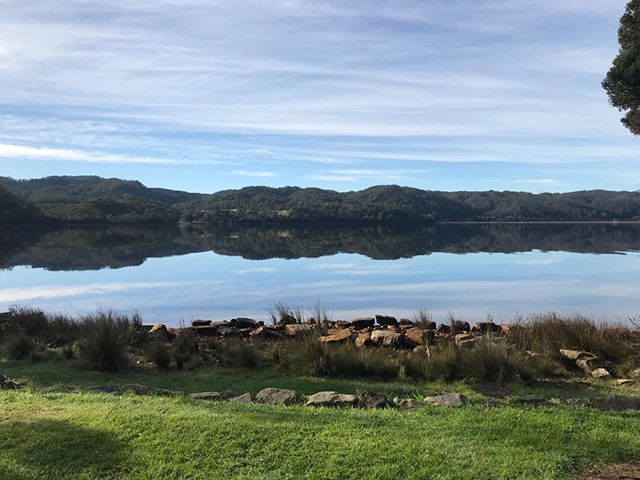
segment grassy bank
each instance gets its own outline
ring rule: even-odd
[[[72,362],[0,362],[0,371],[27,382],[26,389],[0,392],[0,478],[11,480],[39,478],[138,479],[192,478],[196,479],[259,478],[374,479],[571,479],[586,465],[640,459],[640,417],[634,412],[601,412],[582,407],[558,406],[533,407],[507,403],[499,408],[487,408],[487,398],[467,383],[381,382],[324,379],[286,375],[277,371],[209,368],[191,372],[142,372],[122,374],[88,372]],[[415,411],[310,408],[194,401],[186,397],[175,398],[85,393],[81,388],[91,384],[136,382],[151,386],[192,391],[232,389],[254,393],[266,386],[289,387],[306,394],[325,389],[349,393],[360,387],[395,394],[419,396],[445,390],[462,392],[470,397],[470,405],[458,410],[431,406]],[[592,386],[578,388],[574,385],[532,386],[517,384],[505,386],[513,396],[587,396],[618,392],[607,384],[595,382]],[[638,387],[625,388],[625,394],[639,396]]]

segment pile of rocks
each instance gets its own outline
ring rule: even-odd
[[[187,330],[200,337],[236,338],[279,340],[313,334],[317,335],[321,343],[330,344],[351,342],[358,347],[369,347],[378,346],[392,348],[405,348],[416,349],[446,340],[453,341],[460,347],[471,346],[484,335],[503,335],[518,326],[508,324],[496,324],[492,322],[482,322],[471,325],[465,321],[454,320],[448,325],[442,324],[438,325],[434,322],[416,322],[406,319],[400,319],[390,316],[378,315],[374,317],[360,318],[350,321],[327,321],[319,323],[312,320],[308,322],[300,323],[294,317],[285,315],[276,325],[267,325],[263,322],[248,318],[237,318],[227,321],[195,320]],[[146,331],[152,335],[170,340],[186,332],[182,329],[169,329],[163,323],[145,326]]]
[[[560,349],[559,354],[567,367],[578,370],[592,377],[597,380],[611,380],[615,377],[611,372],[614,363],[605,360],[590,352],[564,349]],[[634,380],[630,378],[621,378],[614,380],[618,385],[625,386],[634,384]],[[631,377],[640,377],[640,370],[631,373]]]

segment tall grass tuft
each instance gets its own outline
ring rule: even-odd
[[[116,372],[126,368],[129,363],[127,348],[131,340],[134,329],[134,325],[127,316],[116,314],[109,311],[82,317],[83,336],[81,345],[81,355],[89,364],[92,368],[102,371]]]
[[[524,351],[530,351],[544,354],[557,355],[560,349],[570,349],[587,351],[613,362],[624,362],[638,355],[639,334],[628,325],[595,321],[591,318],[577,314],[571,315],[560,315],[552,313],[521,319],[517,324],[518,328],[514,328],[509,332],[508,339],[517,349]]]

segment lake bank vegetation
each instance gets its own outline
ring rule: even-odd
[[[549,314],[516,319],[512,324],[496,324],[490,320],[473,324],[451,317],[447,323],[436,325],[427,311],[418,312],[413,319],[397,319],[388,315],[347,321],[334,321],[331,314],[320,307],[307,311],[278,304],[271,313],[271,321],[267,323],[248,318],[238,318],[227,321],[194,320],[191,326],[169,328],[163,324],[145,325],[140,317],[106,312],[75,318],[24,308],[16,308],[0,316],[0,351],[7,359],[40,361],[50,359],[77,361],[92,369],[103,371],[127,371],[142,366],[158,370],[190,370],[208,366],[255,368],[275,368],[294,371],[298,374],[334,378],[370,378],[400,381],[449,381],[468,380],[480,382],[506,383],[514,381],[535,382],[542,378],[589,378],[626,380],[640,372],[640,322],[632,320],[628,323],[600,323],[580,315],[565,316]]]
[[[75,177],[66,176],[27,180],[16,180],[6,177],[0,178],[0,185],[32,210],[41,212],[48,221],[64,224],[172,224],[181,223],[210,225],[267,224],[290,225],[301,224],[395,224],[447,222],[541,222],[640,221],[640,193],[597,190],[566,193],[533,193],[508,191],[462,192],[430,191],[393,185],[374,186],[361,191],[343,192],[313,188],[285,187],[281,188],[255,187],[222,191],[209,195],[145,187],[141,182],[95,177]],[[36,224],[42,223],[37,216],[24,218]],[[13,222],[9,216],[3,223]]]

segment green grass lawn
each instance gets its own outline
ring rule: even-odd
[[[599,412],[588,408],[563,406],[543,407],[506,406],[498,408],[483,407],[484,398],[465,385],[384,383],[292,377],[276,371],[206,369],[189,373],[134,373],[115,375],[87,372],[69,362],[36,364],[0,362],[0,373],[31,381],[24,391],[0,391],[0,476],[1,480],[62,478],[113,479],[282,479],[551,479],[576,478],[574,473],[587,464],[640,459],[640,415],[636,412]],[[472,400],[471,405],[457,411],[430,406],[417,411],[334,409],[200,402],[184,398],[151,397],[82,393],[77,387],[109,383],[134,383],[189,392],[226,389],[254,393],[266,386],[293,388],[304,394],[329,389],[347,393],[359,388],[369,388],[393,394],[416,395],[447,390],[465,392]],[[516,393],[544,396],[590,396],[609,390],[605,385],[584,389],[537,389],[514,386]],[[628,394],[638,395],[638,388],[624,390]]]

